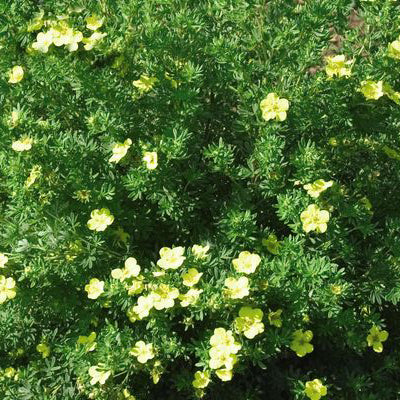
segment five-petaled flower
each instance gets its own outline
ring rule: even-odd
[[[85,285],[85,290],[88,294],[88,298],[93,299],[97,299],[104,291],[104,281],[100,281],[100,280],[96,278],[92,278],[89,283],[90,284]]]
[[[320,400],[321,397],[326,396],[327,392],[327,387],[322,384],[321,380],[317,379],[312,380],[314,381],[307,381],[305,385],[305,389],[304,391],[307,397],[312,400]]]
[[[266,98],[262,100],[260,104],[260,108],[262,112],[262,117],[267,121],[274,119],[277,121],[285,121],[287,117],[287,111],[289,108],[289,101],[283,98],[279,98],[276,93],[269,93]]]
[[[253,339],[257,335],[264,331],[264,324],[262,323],[263,313],[261,309],[248,307],[242,307],[239,311],[239,317],[235,318],[235,325],[238,332],[243,333],[245,337],[249,339]]]
[[[101,208],[103,209],[96,209],[91,212],[91,218],[87,223],[87,225],[90,230],[103,231],[110,225],[112,224],[114,220],[114,216],[110,214],[110,210],[106,208]]]
[[[366,80],[361,83],[360,91],[364,96],[367,100],[377,100],[385,94],[383,86],[383,81],[379,81],[377,82],[370,80]]]
[[[334,56],[330,56],[326,57],[326,65],[325,69],[327,74],[330,79],[335,76],[340,77],[347,77],[351,75],[351,68],[349,67],[352,63],[352,61],[346,61],[345,56],[343,55],[338,55]]]
[[[132,349],[131,348],[130,354],[136,357],[139,363],[145,363],[149,360],[153,358],[154,358],[155,354],[154,353],[154,349],[152,344],[147,344],[143,341],[138,341]]]
[[[307,233],[314,230],[318,233],[322,233],[326,232],[327,228],[327,223],[329,220],[330,216],[329,212],[325,210],[321,210],[316,204],[313,204],[308,206],[306,210],[303,211],[300,216],[303,226],[303,230]]]
[[[100,369],[100,366],[91,366],[88,371],[89,375],[91,377],[90,384],[92,385],[96,385],[94,384],[99,383],[102,385],[104,384],[111,374],[111,371]]]
[[[20,66],[14,66],[11,70],[9,74],[9,78],[8,82],[14,84],[19,82],[23,79],[24,75],[24,71],[22,67]]]
[[[376,326],[372,326],[367,337],[367,342],[369,347],[372,347],[375,352],[380,353],[381,353],[383,349],[383,345],[382,342],[386,341],[389,335],[387,331],[385,330],[381,330]]]
[[[313,350],[313,344],[309,343],[312,339],[313,338],[313,334],[311,330],[304,331],[300,330],[296,330],[293,334],[293,339],[290,345],[291,349],[296,352],[297,356],[302,357],[306,355],[307,353],[311,353]]]

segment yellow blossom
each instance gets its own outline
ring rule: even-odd
[[[222,367],[226,368],[231,370],[237,361],[237,357],[236,354],[229,352],[227,348],[221,347],[212,347],[209,351],[210,358],[209,363],[209,367],[212,369],[218,369]]]
[[[314,381],[307,381],[305,385],[305,393],[308,398],[312,400],[320,400],[321,397],[326,396],[327,392],[327,387],[322,384],[321,380],[317,379],[312,380]]]
[[[161,248],[159,252],[161,258],[157,261],[157,265],[161,268],[165,270],[170,269],[176,269],[180,267],[183,263],[186,258],[183,256],[184,252],[184,247],[177,247],[171,248],[165,247]]]
[[[130,354],[136,356],[139,363],[145,363],[149,360],[155,357],[153,346],[152,344],[147,344],[143,341],[138,341],[132,349],[131,348]]]
[[[197,301],[200,295],[203,291],[202,289],[191,288],[187,293],[179,295],[179,299],[181,302],[181,306],[184,307],[195,304]]]
[[[134,257],[130,257],[125,261],[125,265],[123,269],[116,269],[112,270],[111,274],[114,279],[117,279],[121,281],[121,282],[125,280],[133,277],[137,277],[139,274],[141,269],[139,265],[138,266],[137,261]]]
[[[282,326],[281,313],[282,315],[282,309],[278,309],[277,311],[273,311],[269,312],[268,317],[268,318],[270,325],[272,325],[278,327],[278,328]]]
[[[138,319],[142,319],[148,316],[150,311],[154,306],[154,300],[155,296],[151,295],[144,296],[140,296],[137,301],[137,305],[132,307],[128,313],[128,316],[132,323],[133,322]]]
[[[85,285],[85,290],[88,294],[88,298],[93,299],[97,299],[104,291],[104,281],[100,281],[96,278],[94,278],[90,280],[89,284]]]
[[[128,400],[136,400],[136,397],[130,394],[129,390],[125,388],[122,392],[122,396],[121,399]]]
[[[212,347],[224,349],[223,350],[230,354],[235,354],[241,349],[241,345],[237,342],[236,342],[231,330],[227,330],[223,328],[215,328],[213,334],[210,339],[210,343]]]
[[[381,353],[383,349],[383,345],[382,342],[386,341],[389,335],[387,331],[385,330],[381,330],[376,326],[372,326],[367,337],[367,342],[369,347],[372,347],[375,352],[380,353]]]
[[[260,256],[254,253],[255,254],[248,252],[250,251],[243,251],[239,254],[238,258],[233,260],[232,263],[236,271],[240,273],[249,274],[254,273],[258,265],[260,264],[261,260]]]
[[[196,371],[194,375],[194,379],[192,382],[193,387],[199,389],[201,389],[207,387],[210,382],[210,373],[207,371]]]
[[[15,377],[16,373],[16,372],[15,368],[11,367],[6,367],[8,368],[5,368],[4,372],[4,376],[10,379],[14,377]]]
[[[113,154],[109,160],[109,162],[113,162],[118,163],[126,154],[132,143],[132,140],[128,138],[123,142],[125,143],[119,143],[115,144],[112,150]]]
[[[106,208],[101,208],[103,209],[96,209],[91,212],[91,218],[87,223],[87,225],[90,230],[103,231],[110,225],[112,224],[114,220],[114,216],[110,214],[110,210]]]
[[[325,69],[327,74],[329,78],[331,78],[335,76],[340,77],[347,77],[351,75],[351,68],[348,66],[352,64],[352,61],[346,61],[344,55],[335,55],[337,56],[332,56],[326,57],[326,65]]]
[[[12,149],[17,152],[26,151],[30,150],[32,147],[33,139],[32,139],[29,137],[24,137],[19,140],[13,142],[12,145]]]
[[[332,293],[336,295],[340,295],[342,292],[342,287],[339,285],[331,285],[331,289]]]
[[[0,253],[0,268],[5,268],[6,263],[8,262],[8,258],[4,253]]]
[[[68,33],[67,36],[67,40],[66,38],[67,43],[65,44],[68,50],[71,52],[78,50],[78,45],[83,39],[83,35],[80,31],[76,31],[71,29]]]
[[[111,371],[103,370],[98,366],[91,366],[88,371],[89,374],[91,378],[90,383],[92,385],[99,383],[102,385],[104,384],[111,374]]]
[[[102,19],[96,15],[91,15],[93,16],[90,16],[85,19],[87,28],[91,30],[95,31],[100,28],[103,24],[103,19]]]
[[[160,284],[152,293],[154,300],[154,309],[159,310],[170,308],[174,307],[174,300],[179,297],[179,291],[177,288],[164,284]]]
[[[333,181],[327,181],[327,182],[322,179],[318,179],[312,183],[304,185],[303,187],[311,197],[316,198],[324,191],[333,185]]]
[[[225,293],[229,298],[236,299],[240,299],[245,297],[249,295],[249,289],[248,285],[249,281],[247,277],[241,277],[238,279],[232,278],[234,277],[228,277],[230,278],[226,278],[224,283],[227,288],[226,290],[225,288]]]
[[[32,44],[32,48],[43,53],[47,53],[49,48],[53,42],[53,35],[51,30],[45,33],[43,32],[39,32],[37,36],[36,40],[37,41]]]
[[[290,345],[291,349],[296,352],[297,356],[302,357],[306,355],[307,353],[311,353],[313,350],[313,344],[309,343],[312,339],[313,338],[313,334],[311,330],[308,330],[304,332],[301,330],[296,330],[293,334],[293,340]]]
[[[97,336],[95,332],[91,332],[89,336],[79,336],[77,342],[77,344],[81,344],[85,345],[86,349],[87,352],[93,351],[96,347],[97,343],[95,341]]]
[[[19,82],[23,79],[24,75],[24,71],[22,67],[20,66],[14,66],[11,70],[9,74],[9,78],[8,82],[14,84]]]
[[[198,245],[193,245],[192,248],[192,252],[195,258],[199,259],[203,259],[207,257],[207,254],[210,248],[210,246],[208,245],[204,246]]]
[[[47,358],[50,354],[51,351],[49,346],[45,343],[40,343],[36,346],[36,350],[40,353],[41,353],[43,358]]]
[[[312,204],[307,207],[307,209],[302,212],[300,216],[303,226],[303,230],[307,233],[314,230],[318,233],[322,233],[326,232],[327,228],[327,224],[330,216],[328,211],[324,210],[320,210],[316,204]]]
[[[185,286],[189,286],[189,287],[193,286],[198,283],[203,273],[201,273],[195,268],[189,268],[187,272],[186,273],[182,275],[183,283]]]
[[[280,99],[276,93],[269,93],[266,98],[262,100],[260,104],[260,108],[262,112],[262,117],[267,121],[274,119],[278,121],[282,121],[286,120],[287,116],[287,111],[289,108],[289,101],[285,98]]]
[[[15,298],[16,294],[15,281],[12,277],[6,278],[5,276],[1,275],[0,276],[0,304],[4,304],[7,300]]]
[[[156,82],[157,82],[157,78],[153,77],[150,77],[146,75],[141,75],[139,79],[134,81],[133,80],[133,85],[137,88],[142,92],[147,92],[151,90]]]
[[[134,279],[129,283],[128,290],[128,295],[130,296],[141,293],[143,291],[144,287],[144,283],[143,282],[144,278],[142,275],[138,275],[136,279]]]
[[[394,41],[388,45],[388,56],[395,59],[400,60],[400,37],[399,39]]]
[[[147,169],[152,170],[158,167],[158,157],[157,152],[145,152],[143,156],[143,161],[147,163],[146,164]]]
[[[232,378],[232,369],[222,368],[224,369],[219,369],[215,371],[216,375],[223,381],[230,381]]]
[[[385,94],[383,88],[383,81],[374,82],[373,80],[362,81],[360,90],[364,96],[367,100],[376,100],[383,96]]]
[[[264,324],[262,323],[263,313],[261,309],[256,308],[254,309],[250,307],[241,307],[239,313],[239,317],[235,318],[235,325],[238,332],[243,333],[245,337],[249,339],[253,339],[257,335],[264,331]]]

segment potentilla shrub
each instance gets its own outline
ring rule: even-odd
[[[95,399],[99,400],[182,399],[364,399],[391,400],[399,398],[400,350],[400,312],[400,45],[399,4],[395,1],[303,0],[221,0],[189,2],[180,0],[56,1],[2,0],[0,4],[0,398],[7,400]]]

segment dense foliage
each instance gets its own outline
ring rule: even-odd
[[[137,0],[63,1],[0,0],[0,397],[5,400],[100,399],[313,399],[393,400],[400,397],[400,206],[400,50],[399,2],[391,0],[196,0]]]

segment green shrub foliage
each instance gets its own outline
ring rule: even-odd
[[[390,400],[400,398],[400,310],[400,91],[399,1],[392,0],[197,0],[115,0],[63,1],[0,0],[0,398],[7,400],[95,399],[99,400],[182,399],[329,399]]]

